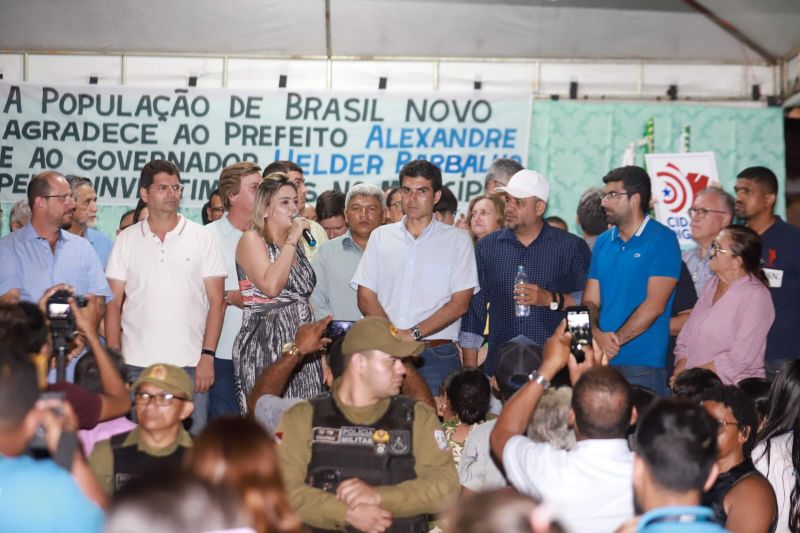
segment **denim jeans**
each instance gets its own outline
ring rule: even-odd
[[[200,393],[194,392],[193,397],[194,409],[190,418],[191,422],[190,431],[193,435],[199,434],[206,425],[208,413],[208,392]],[[146,368],[130,365],[126,365],[129,383],[133,383]],[[195,367],[183,367],[194,384],[195,374]],[[136,417],[135,408],[132,408],[131,420],[136,421]]]
[[[639,385],[651,389],[659,396],[670,396],[671,392],[667,385],[669,375],[666,369],[653,367],[634,365],[621,365],[613,367],[621,372],[626,379],[632,384]]]
[[[224,416],[239,416],[239,410],[235,395],[235,386],[233,366],[232,360],[228,359],[215,358],[214,363],[215,381],[208,394],[209,395],[208,418],[210,420],[217,417]]]
[[[430,388],[431,392],[434,396],[438,395],[440,386],[450,374],[462,367],[461,360],[455,343],[447,343],[431,348],[425,349],[418,358],[419,362],[417,368],[420,374],[425,380]]]

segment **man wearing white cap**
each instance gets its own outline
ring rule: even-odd
[[[485,237],[478,242],[475,252],[481,290],[472,297],[468,311],[462,322],[460,341],[464,354],[464,364],[471,367],[477,365],[477,352],[482,344],[487,312],[491,314],[489,333],[489,350],[486,362],[486,373],[493,376],[497,347],[520,334],[542,346],[564,317],[563,309],[580,301],[590,261],[590,252],[585,242],[576,236],[550,226],[544,222],[543,217],[549,196],[549,185],[545,177],[535,171],[524,169],[514,174],[507,186],[497,188],[495,192],[507,194],[505,217],[506,228]],[[528,283],[515,288],[515,279],[519,265],[524,267]],[[514,316],[515,304],[530,305],[530,315],[522,317]]]

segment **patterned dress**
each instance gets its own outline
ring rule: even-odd
[[[296,247],[296,260],[291,268],[286,285],[276,298],[270,298],[259,290],[247,277],[243,269],[237,263],[237,271],[244,307],[242,326],[233,346],[233,360],[236,394],[240,411],[243,415],[247,413],[246,399],[252,390],[257,379],[264,370],[280,358],[284,344],[293,340],[300,325],[314,321],[309,299],[316,282],[315,274],[301,247]],[[308,357],[298,368],[290,380],[284,397],[310,399],[322,393],[322,368],[318,357]],[[275,263],[280,251],[275,244],[265,243],[271,261]]]
[[[457,442],[455,439],[455,433],[460,423],[457,417],[456,418],[443,422],[442,425],[445,435],[446,441],[453,457],[454,462],[457,466],[461,460],[467,436],[462,442]],[[468,436],[476,426],[478,424],[472,424],[469,428]]]

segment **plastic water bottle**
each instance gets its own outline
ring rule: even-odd
[[[527,284],[527,278],[524,267],[523,265],[519,265],[517,273],[514,281],[515,287],[521,284]],[[530,305],[515,304],[514,309],[516,317],[526,317],[530,315]]]

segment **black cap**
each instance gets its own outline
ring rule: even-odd
[[[499,348],[497,362],[495,368],[495,377],[504,399],[507,400],[528,381],[529,374],[540,367],[543,353],[542,348],[526,337],[521,335],[505,343]]]

